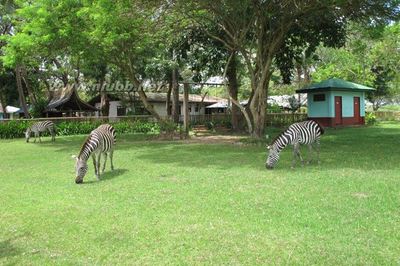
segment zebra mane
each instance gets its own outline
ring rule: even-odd
[[[86,146],[92,135],[93,134],[89,134],[88,136],[82,145],[79,153],[78,158],[81,158],[81,156],[83,152],[85,146]]]
[[[270,144],[270,146],[273,146],[278,139],[289,129],[287,128],[284,130],[278,135],[274,138]]]

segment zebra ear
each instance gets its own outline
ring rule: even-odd
[[[269,145],[267,145],[267,150],[270,150],[271,148],[271,146]]]

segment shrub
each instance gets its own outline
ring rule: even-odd
[[[62,122],[56,123],[56,131],[57,135],[63,136],[84,134],[88,134],[102,123],[101,121],[64,121]],[[133,121],[121,121],[109,123],[114,126],[117,133],[121,134],[130,133],[156,133],[160,131],[160,126],[155,122],[146,122],[138,120]],[[19,120],[16,120],[5,123],[0,123],[0,139],[20,138],[25,136],[25,132],[29,125],[33,124],[33,121]]]
[[[10,121],[6,123],[0,123],[0,138],[3,139],[18,138],[23,137],[25,136],[25,132],[29,124],[27,121]]]
[[[371,112],[369,113],[367,113],[365,117],[365,121],[367,125],[373,125],[377,123],[377,119],[375,114]]]

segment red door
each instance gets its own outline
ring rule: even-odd
[[[357,124],[359,124],[361,120],[360,113],[360,97],[354,97],[354,119]]]
[[[340,96],[335,96],[335,125],[342,125],[342,97]]]

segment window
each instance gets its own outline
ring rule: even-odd
[[[325,94],[316,94],[313,96],[313,100],[314,102],[325,101]]]
[[[126,108],[122,106],[117,106],[117,116],[125,116],[126,114]]]

